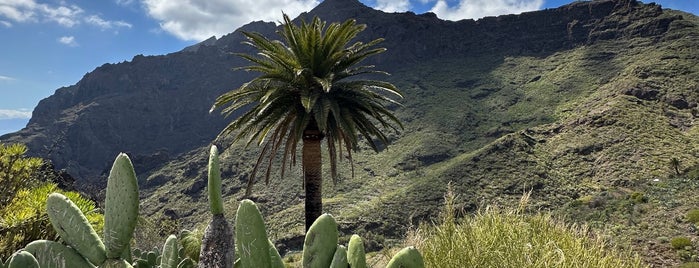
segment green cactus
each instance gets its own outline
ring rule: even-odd
[[[284,268],[285,266],[283,261],[279,253],[271,240],[268,240],[268,247],[271,260],[271,267],[274,268]]]
[[[366,261],[366,257],[363,240],[357,234],[352,235],[348,244],[348,248],[347,257],[349,264],[352,268],[366,268],[367,266]]]
[[[192,259],[188,258],[184,258],[177,266],[177,268],[193,268],[195,267],[195,263]]]
[[[208,167],[208,189],[210,206],[210,210],[212,214],[212,219],[205,231],[201,244],[201,249],[199,255],[199,267],[221,267],[226,268],[231,267],[235,259],[235,250],[232,229],[225,217],[223,213],[223,206],[221,186],[222,184],[221,180],[218,156],[218,150],[216,146],[211,146]]]
[[[162,252],[162,256],[160,266],[162,268],[176,268],[180,261],[179,255],[178,243],[176,235],[170,235],[167,239],[163,247]]]
[[[106,252],[105,247],[101,240],[79,208],[69,199],[65,196],[59,193],[51,193],[47,199],[47,203],[46,210],[52,224],[58,235],[70,246],[95,265],[100,265],[106,260]]]
[[[221,178],[219,162],[219,154],[217,146],[212,145],[210,149],[209,159],[208,166],[208,187],[210,210],[213,215],[223,214],[222,186],[222,182]]]
[[[34,256],[40,267],[45,268],[83,267],[89,268],[90,267],[96,267],[90,263],[81,255],[73,249],[57,242],[45,240],[38,240],[32,242],[25,246],[24,250]]]
[[[344,246],[340,245],[338,245],[334,255],[331,263],[330,268],[346,268],[351,267],[348,261],[348,254],[347,250]]]
[[[137,221],[139,205],[138,187],[136,175],[129,157],[126,154],[122,153],[116,157],[108,178],[105,202],[104,245],[105,245],[107,258],[119,258],[122,254],[126,246],[130,243]]]
[[[132,268],[134,267],[125,260],[121,259],[107,259],[103,264],[98,267],[101,268]]]
[[[19,251],[12,255],[10,259],[7,264],[2,266],[9,268],[40,268],[39,264],[35,257],[31,253],[24,251]]]
[[[338,234],[337,225],[333,217],[328,214],[323,214],[312,224],[307,233],[304,242],[302,260],[303,267],[306,268],[329,267],[332,261],[333,256],[336,250],[338,242]]]
[[[245,268],[264,267],[271,267],[271,258],[269,252],[269,248],[265,225],[261,215],[255,203],[245,198],[239,205],[236,216],[235,233],[236,238],[235,241],[239,252],[241,267]]]
[[[389,262],[386,268],[423,268],[425,267],[423,258],[421,254],[420,254],[418,250],[411,246],[403,249],[396,254]]]

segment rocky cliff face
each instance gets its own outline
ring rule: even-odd
[[[32,154],[51,159],[57,167],[66,169],[80,180],[95,182],[101,178],[114,155],[121,151],[130,152],[141,172],[145,172],[183,153],[211,142],[227,121],[216,113],[209,114],[208,110],[216,96],[239,85],[251,76],[247,73],[230,71],[243,62],[229,53],[246,51],[239,31],[259,31],[273,37],[274,25],[270,23],[254,22],[218,40],[211,39],[176,53],[160,56],[136,56],[129,62],[106,64],[87,74],[75,85],[58,89],[55,94],[39,103],[27,127],[19,132],[2,136],[2,142],[21,142],[28,145]],[[669,25],[681,17],[661,17],[662,10],[659,6],[639,4],[635,1],[603,1],[579,2],[556,9],[457,22],[442,21],[433,14],[416,15],[411,13],[388,14],[368,8],[355,0],[326,0],[313,10],[301,17],[319,16],[325,20],[338,21],[354,18],[370,27],[363,33],[363,39],[384,38],[388,52],[374,59],[379,68],[390,72],[398,67],[437,57],[458,58],[481,55],[541,55],[602,40],[640,36],[660,36],[668,30]]]
[[[300,18],[320,17],[333,22],[353,18],[368,26],[360,38],[364,40],[383,38],[387,52],[370,59],[377,68],[394,74],[388,78],[402,89],[406,97],[396,113],[406,126],[405,132],[391,136],[392,146],[376,155],[366,150],[356,153],[357,175],[327,189],[328,212],[338,215],[345,229],[394,237],[401,235],[411,217],[415,222],[435,215],[447,183],[452,182],[465,208],[472,209],[483,203],[506,203],[518,199],[524,189],[532,189],[536,207],[557,210],[583,196],[594,196],[604,189],[604,198],[611,199],[608,189],[651,191],[639,188],[645,181],[670,176],[666,164],[670,157],[678,157],[686,168],[699,165],[699,130],[696,126],[699,96],[699,19],[695,16],[629,0],[579,1],[559,8],[527,13],[453,22],[440,20],[434,14],[384,13],[364,6],[356,0],[326,0]],[[1,142],[21,142],[27,144],[32,154],[51,159],[58,169],[66,169],[76,180],[76,187],[102,183],[115,154],[124,151],[132,156],[144,190],[148,192],[141,203],[144,214],[179,218],[187,228],[207,217],[205,186],[206,147],[214,141],[223,145],[222,159],[226,203],[232,207],[240,199],[255,157],[255,146],[245,149],[214,138],[229,119],[208,112],[216,96],[235,88],[254,75],[230,70],[245,63],[230,52],[249,52],[239,31],[257,31],[274,38],[275,24],[255,21],[220,39],[211,39],[166,56],[136,56],[132,61],[101,66],[72,86],[61,89],[38,105],[26,129],[0,137]],[[254,199],[260,204],[274,238],[292,244],[303,227],[301,215],[300,175],[289,172],[288,178],[274,178],[268,187],[256,187]],[[660,213],[685,208],[677,206],[645,208]],[[668,227],[664,236],[672,236],[687,228]],[[681,190],[695,191],[697,186],[682,185]],[[638,230],[633,225],[623,230]],[[651,249],[649,255],[663,250]]]

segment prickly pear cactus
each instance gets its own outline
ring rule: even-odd
[[[212,219],[205,231],[201,244],[201,248],[199,258],[199,267],[216,268],[227,268],[232,267],[235,257],[234,237],[231,226],[225,218],[223,212],[220,170],[218,156],[218,150],[216,146],[211,146],[208,167],[208,189],[210,206],[210,210],[212,214]]]
[[[268,240],[268,247],[271,260],[271,267],[274,268],[284,268],[285,266],[283,261],[279,253],[275,247],[271,240]]]
[[[342,245],[338,245],[334,255],[331,263],[330,268],[346,268],[351,267],[348,261],[347,249],[343,246]]]
[[[92,263],[98,265],[102,264],[106,258],[106,252],[105,247],[101,240],[79,208],[69,199],[65,196],[59,193],[51,193],[47,199],[47,213],[54,228],[59,236],[69,245]]]
[[[120,257],[131,240],[137,221],[139,205],[138,186],[136,176],[131,162],[129,158],[126,154],[122,153],[117,156],[114,162],[108,178],[105,202],[104,241],[107,258],[111,258],[115,259]]]
[[[39,263],[31,253],[24,251],[20,251],[12,255],[6,266],[6,267],[11,268],[40,268]]]
[[[179,259],[178,250],[179,252],[177,237],[174,235],[170,235],[167,239],[163,247],[161,260],[160,267],[163,268],[176,268],[180,261]]]
[[[338,235],[337,224],[332,216],[328,214],[323,214],[312,224],[307,233],[304,242],[302,259],[303,267],[306,268],[329,267],[331,263],[338,244]]]
[[[250,200],[246,199],[241,202],[237,211],[235,228],[236,242],[241,263],[241,267],[245,268],[264,267],[271,267],[271,259],[269,251],[269,243],[267,238],[265,225],[261,215],[255,203]]]
[[[131,264],[129,264],[126,260],[120,259],[107,259],[103,264],[98,267],[101,268],[133,268]]]
[[[347,257],[349,264],[352,268],[367,268],[366,260],[366,256],[363,241],[359,235],[352,235],[348,244],[348,248]]]
[[[62,244],[53,241],[43,240],[39,240],[31,242],[23,250],[34,256],[40,267],[45,268],[84,267],[88,268],[90,267],[96,267],[90,263],[75,250]]]
[[[389,262],[386,268],[424,268],[424,261],[422,256],[417,249],[411,246],[403,249],[396,254]]]

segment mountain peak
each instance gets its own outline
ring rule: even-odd
[[[350,18],[354,18],[363,13],[370,12],[378,12],[356,0],[324,0],[311,11],[300,15],[301,18],[316,16],[318,16],[328,21],[341,21]]]

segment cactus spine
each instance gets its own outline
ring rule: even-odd
[[[69,199],[65,196],[59,193],[51,193],[47,199],[47,213],[53,226],[57,233],[64,241],[92,263],[98,265],[102,264],[106,258],[106,252],[105,247],[101,240],[79,208]]]
[[[198,267],[225,268],[231,268],[235,259],[235,249],[233,239],[232,229],[225,217],[223,213],[222,191],[221,189],[222,183],[221,179],[218,155],[219,155],[217,147],[213,145],[210,150],[208,166],[208,187],[210,210],[213,216],[211,221],[205,230],[202,240]]]
[[[337,247],[338,241],[338,232],[336,222],[332,216],[328,214],[323,214],[312,224],[307,233],[304,242],[302,259],[303,267],[306,268],[329,267]]]
[[[421,254],[420,254],[418,250],[411,246],[403,249],[396,254],[389,262],[386,268],[423,268],[425,267],[423,258]]]
[[[131,162],[129,158],[126,154],[122,153],[117,156],[114,162],[108,178],[105,203],[104,242],[106,249],[106,254],[107,258],[119,258],[122,254],[126,246],[130,243],[137,221],[139,205],[138,186],[136,176]]]
[[[271,259],[269,251],[269,242],[266,233],[266,229],[261,215],[255,203],[245,198],[239,205],[236,216],[235,232],[236,238],[236,245],[239,251],[239,256],[242,268],[265,267],[271,267]]]
[[[347,257],[349,263],[352,268],[367,268],[366,260],[366,256],[363,241],[359,235],[352,235],[348,244],[348,248]]]

